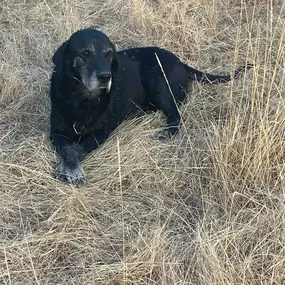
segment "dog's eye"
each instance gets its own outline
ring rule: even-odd
[[[90,51],[88,50],[84,50],[82,53],[82,55],[86,57],[90,55]]]

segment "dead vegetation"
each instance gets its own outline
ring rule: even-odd
[[[82,0],[3,0],[0,5],[0,186],[0,284],[148,284],[283,284],[285,280],[285,233],[284,152],[285,148],[284,53],[285,17],[283,1],[263,0],[246,1],[220,0],[110,0],[104,1]],[[51,57],[55,49],[76,29],[89,26],[99,26],[121,48],[137,46],[157,45],[171,50],[193,67],[217,73],[231,70],[247,61],[254,63],[254,68],[240,80],[226,85],[209,86],[195,85],[181,111],[184,123],[180,133],[170,141],[161,142],[153,138],[164,124],[160,112],[124,122],[109,140],[83,163],[89,180],[80,189],[57,181],[51,176],[58,161],[49,144],[49,77],[51,69]]]

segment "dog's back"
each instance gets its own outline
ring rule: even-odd
[[[127,49],[119,52],[119,54],[125,54],[133,60],[139,62],[140,77],[147,96],[148,102],[156,105],[157,96],[160,95],[161,85],[167,86],[165,92],[171,95],[171,100],[173,100],[171,92],[178,103],[184,100],[186,95],[185,92],[187,89],[189,81],[186,73],[183,64],[178,57],[169,51],[158,47],[141,47],[137,48]],[[166,98],[159,98],[158,100],[162,99],[166,100]]]

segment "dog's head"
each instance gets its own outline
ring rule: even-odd
[[[103,33],[94,29],[89,28],[75,32],[55,53],[52,59],[56,67],[63,63],[65,69],[74,79],[79,81],[90,91],[95,94],[101,93],[101,91],[105,91],[109,92],[112,84],[112,74],[118,69],[118,63],[114,46],[107,36]]]

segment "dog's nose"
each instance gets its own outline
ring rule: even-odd
[[[97,76],[99,81],[103,83],[105,83],[109,82],[109,81],[111,77],[111,76],[110,72],[100,72],[102,73],[98,73]]]

